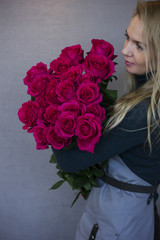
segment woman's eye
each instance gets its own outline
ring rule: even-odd
[[[143,49],[138,43],[137,45],[137,49],[142,51]]]
[[[127,33],[124,34],[126,38],[126,40],[129,40],[129,37]]]

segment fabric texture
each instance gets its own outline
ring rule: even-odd
[[[94,224],[98,224],[99,228],[96,235],[96,240],[123,240],[127,239],[132,240],[154,240],[154,204],[153,199],[149,205],[147,205],[147,200],[150,194],[135,193],[124,191],[106,184],[101,179],[96,179],[100,186],[99,188],[93,188],[86,203],[86,207],[79,224],[77,230],[75,240],[88,240],[91,231]],[[146,182],[133,173],[124,163],[119,156],[110,159],[108,167],[106,171],[108,175],[116,179],[124,182],[128,182],[132,184],[136,184],[146,186],[151,185]]]

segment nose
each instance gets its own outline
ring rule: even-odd
[[[132,47],[130,42],[126,40],[124,44],[124,48],[122,50],[122,54],[125,56],[129,56],[127,57],[132,56],[133,52],[132,54]]]

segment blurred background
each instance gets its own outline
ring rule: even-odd
[[[136,4],[136,0],[46,0],[0,0],[0,31],[1,35],[0,40],[0,110],[1,114],[0,127],[0,240],[50,240],[54,239],[63,240],[69,240],[74,239],[75,230],[86,202],[81,197],[71,209],[70,206],[77,193],[72,191],[66,182],[59,190],[50,191],[49,189],[58,179],[56,166],[49,162],[51,154],[51,150],[36,150],[36,145],[32,135],[22,130],[22,125],[19,121],[17,115],[18,110],[23,102],[27,101],[31,98],[26,94],[27,88],[22,82],[29,68],[39,62],[47,63],[48,67],[51,61],[59,56],[60,52],[63,47],[80,44],[86,53],[91,49],[91,39],[96,38],[103,39],[112,43],[118,56],[117,60],[116,72],[118,80],[110,84],[110,89],[117,89],[119,98],[124,92],[124,80],[126,77],[124,67],[124,62],[121,52],[124,41],[124,34],[131,18],[133,10]]]

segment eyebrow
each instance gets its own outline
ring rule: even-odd
[[[137,44],[141,44],[145,46],[146,46],[146,44],[142,42],[134,40],[132,41],[135,42]],[[125,32],[127,36],[129,36],[128,31],[127,33],[127,29],[126,32]]]

